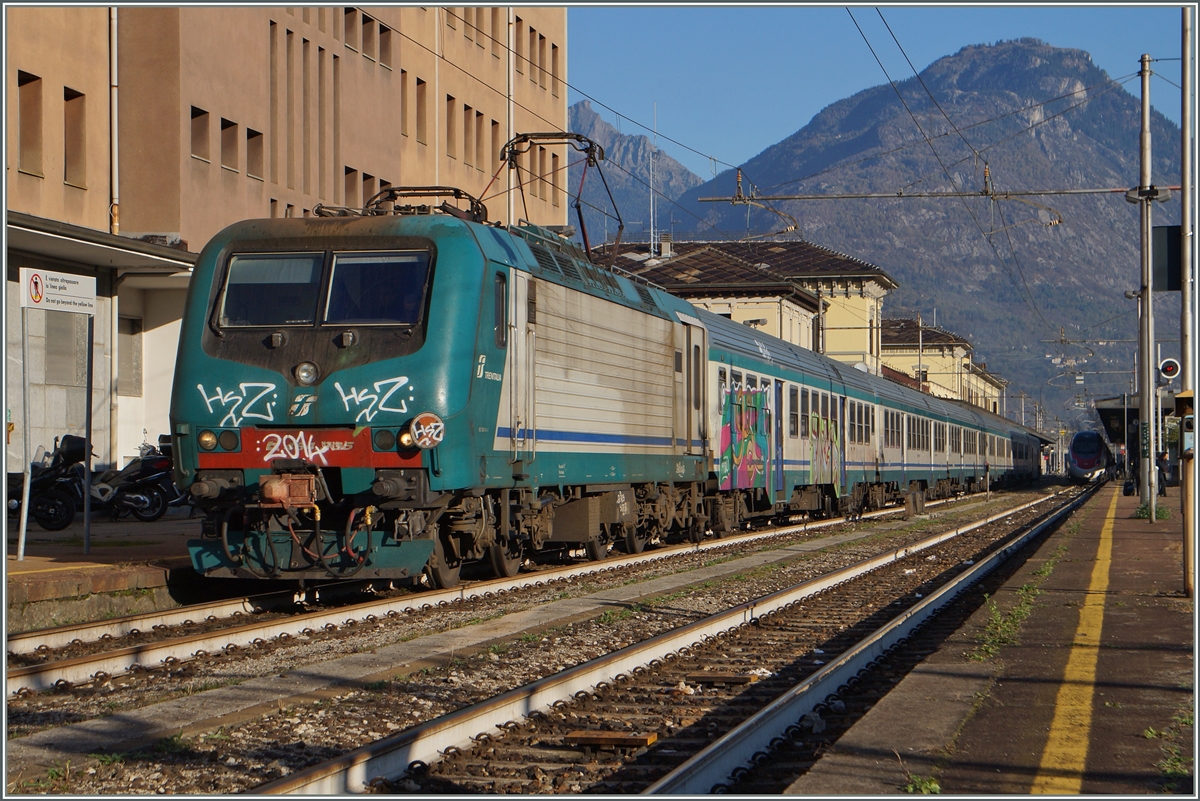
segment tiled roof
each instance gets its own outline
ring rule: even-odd
[[[700,241],[700,242],[671,242],[672,256],[649,269],[668,274],[676,262],[683,264],[696,257],[691,266],[685,267],[678,280],[684,280],[683,275],[692,275],[694,280],[723,280],[715,275],[710,277],[709,271],[734,270],[733,265],[762,269],[771,274],[795,278],[803,276],[839,277],[844,276],[871,277],[892,288],[898,285],[882,268],[851,256],[809,242],[797,241],[763,242]],[[644,264],[649,247],[647,243],[621,244],[617,265],[629,270],[631,265]],[[641,273],[649,279],[660,282],[647,273]],[[607,245],[601,250],[606,252],[612,245]]]
[[[753,264],[737,256],[704,244],[674,253],[669,259],[649,258],[645,245],[640,245],[640,251],[622,247],[615,265],[683,297],[718,294],[728,296],[788,296],[803,306],[815,311],[817,307],[816,294],[801,287],[794,279],[760,264]]]
[[[971,343],[963,337],[935,326],[922,325],[919,332],[917,319],[897,318],[890,319],[884,318],[881,322],[881,342],[883,346],[915,346],[920,342],[925,345],[933,346],[946,345],[960,345],[968,349],[972,348]]]

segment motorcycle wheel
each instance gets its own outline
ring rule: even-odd
[[[131,509],[132,514],[139,520],[145,522],[153,522],[159,519],[165,514],[168,505],[165,496],[157,487],[148,487],[140,492],[147,497],[149,503],[145,509]]]
[[[66,528],[73,522],[76,512],[74,501],[70,496],[60,490],[50,489],[36,495],[31,500],[30,510],[32,518],[46,531],[58,531]]]

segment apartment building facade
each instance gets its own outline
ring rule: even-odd
[[[921,390],[939,397],[964,401],[994,413],[1004,415],[1004,391],[1009,381],[988,371],[985,365],[974,361],[972,344],[965,338],[936,326],[927,325],[919,318],[887,318],[882,321],[881,334],[882,359],[884,366],[913,381]]]
[[[97,277],[98,301],[93,344],[93,438],[100,463],[124,462],[144,439],[166,432],[171,379],[189,267],[206,241],[223,227],[242,218],[308,216],[318,204],[356,207],[390,186],[455,186],[485,201],[491,220],[560,225],[567,221],[565,146],[533,147],[519,157],[517,172],[500,165],[500,149],[516,133],[566,129],[566,9],[477,7],[126,7],[6,8],[8,83],[7,129],[8,217],[8,470],[19,470],[24,436],[48,449],[62,433],[81,433],[86,405],[86,321],[59,312],[29,311],[30,359],[22,364],[19,268],[34,267]],[[29,421],[23,419],[19,367],[32,391]]]

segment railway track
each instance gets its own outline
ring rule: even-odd
[[[220,651],[235,651],[275,638],[312,636],[314,632],[376,621],[457,602],[464,602],[617,570],[642,567],[683,555],[733,549],[793,537],[846,524],[842,519],[816,521],[707,540],[698,544],[676,545],[602,561],[539,570],[508,579],[465,583],[450,590],[400,594],[332,607],[313,610],[304,605],[331,599],[342,600],[365,587],[329,586],[303,592],[279,592],[103,621],[8,636],[9,667],[6,676],[10,695],[69,688],[80,683],[109,681],[115,676],[162,666],[170,667]],[[890,518],[902,512],[891,509],[864,515],[864,519]],[[263,616],[265,610],[300,609],[301,611]]]
[[[633,792],[706,793],[730,780],[730,775],[794,726],[822,727],[821,712],[845,704],[837,695],[849,692],[863,673],[963,590],[1084,502],[1084,495],[1039,520],[1023,525],[1000,545],[989,545],[986,529],[1020,513],[1014,508],[962,531],[948,532],[820,578],[763,597],[473,705],[257,788],[257,792],[315,794],[361,792],[367,788],[408,792]]]

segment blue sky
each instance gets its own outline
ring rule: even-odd
[[[1156,58],[1151,86],[1151,105],[1178,124],[1180,116],[1181,7],[1143,4],[1120,6],[878,6],[903,49],[902,53],[874,6],[850,6],[854,20],[843,6],[705,7],[673,6],[570,6],[568,12],[568,76],[571,104],[589,95],[598,113],[625,133],[649,133],[631,121],[653,126],[656,100],[659,146],[705,180],[714,176],[712,157],[730,165],[740,164],[807,124],[826,105],[888,80],[864,40],[863,33],[892,78],[899,81],[913,76],[904,54],[918,70],[964,46],[1025,37],[1039,38],[1051,45],[1085,50],[1113,79],[1136,73],[1141,53]],[[1141,88],[1136,77],[1125,87],[1138,97]],[[694,154],[666,137],[700,151]]]

